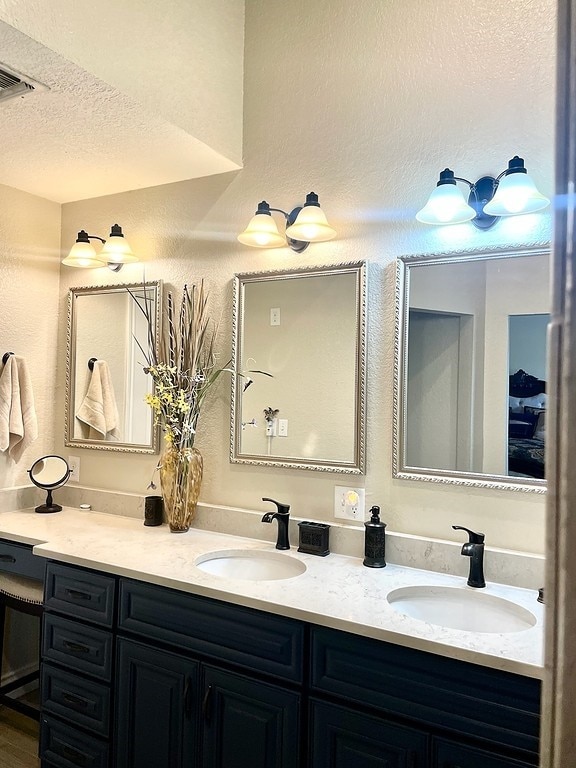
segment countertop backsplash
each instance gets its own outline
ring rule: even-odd
[[[468,572],[468,560],[460,555],[462,543],[438,539],[429,539],[404,533],[397,533],[386,529],[386,560],[393,564],[466,577]],[[544,555],[492,548],[487,543],[485,558],[485,574],[488,581],[537,590],[544,585]],[[273,541],[276,534],[274,527],[261,524],[262,512],[237,508],[199,503],[193,528],[269,541]],[[55,492],[55,499],[58,503],[72,507],[90,503],[92,510],[111,514],[144,519],[144,495],[115,492],[72,485],[68,485]],[[364,556],[364,526],[335,523],[330,524],[330,552],[360,558]],[[39,503],[43,498],[42,492],[31,486],[0,491],[0,511],[24,508]],[[307,518],[291,515],[290,539],[294,547],[298,541],[298,522]]]

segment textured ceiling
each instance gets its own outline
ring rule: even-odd
[[[0,102],[0,183],[61,203],[174,182],[234,170],[239,166],[181,129],[164,119],[145,110],[139,103],[42,45],[0,21],[0,62],[48,86],[49,90],[33,92],[22,97]]]

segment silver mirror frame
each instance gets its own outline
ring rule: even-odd
[[[76,360],[75,349],[76,319],[74,309],[76,299],[81,296],[102,292],[142,289],[144,283],[127,283],[123,284],[75,287],[69,288],[68,299],[67,332],[65,419],[65,446],[70,447],[90,448],[95,450],[144,454],[158,454],[160,447],[160,438],[159,427],[153,427],[151,445],[145,445],[120,442],[109,443],[102,441],[76,438],[72,437],[72,428],[74,421],[72,402],[74,391],[72,379],[75,369]],[[161,334],[162,302],[162,281],[158,280],[145,283],[147,289],[153,288],[155,293],[155,348],[159,349]],[[150,417],[153,423],[154,415],[150,407]]]
[[[396,264],[394,379],[393,416],[393,477],[397,479],[480,488],[542,494],[546,494],[546,480],[537,479],[525,481],[517,478],[498,475],[435,469],[430,469],[407,466],[405,461],[406,409],[407,350],[408,336],[409,266],[434,263],[443,264],[467,262],[477,259],[481,260],[551,254],[551,246],[535,248],[456,252],[448,254],[415,255],[399,257]]]
[[[234,279],[234,291],[232,321],[233,325],[232,356],[235,371],[241,371],[241,331],[243,323],[243,313],[242,290],[244,283],[277,279],[281,280],[298,277],[330,275],[349,272],[357,274],[356,289],[356,366],[355,379],[356,401],[356,418],[354,440],[354,459],[351,463],[323,460],[275,458],[240,453],[241,418],[237,417],[243,378],[233,373],[232,382],[230,431],[230,463],[277,467],[359,475],[365,473],[366,351],[366,294],[367,288],[366,263],[362,261],[322,266],[235,274]]]

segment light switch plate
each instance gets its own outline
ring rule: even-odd
[[[72,471],[69,478],[69,481],[79,483],[80,481],[80,458],[75,456],[68,456],[67,462],[69,467]]]

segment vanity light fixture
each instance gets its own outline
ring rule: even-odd
[[[471,221],[478,229],[490,229],[500,217],[532,213],[544,209],[550,204],[550,200],[540,193],[527,172],[522,158],[515,156],[508,162],[508,167],[497,176],[483,176],[473,183],[466,179],[455,176],[453,171],[447,168],[442,171],[435,190],[431,194],[426,204],[416,215],[417,220],[423,223],[435,225],[448,225]],[[470,191],[467,201],[455,182],[461,182],[468,185]]]
[[[256,212],[250,221],[247,227],[237,238],[241,243],[254,247],[267,248],[281,247],[288,244],[293,251],[300,252],[304,251],[311,242],[321,242],[333,239],[336,235],[336,231],[328,224],[326,217],[319,204],[317,195],[312,192],[307,195],[304,205],[296,207],[289,213],[279,208],[273,208],[265,201],[260,202]],[[280,233],[271,212],[281,213],[285,218],[286,225],[285,236]]]
[[[76,241],[66,258],[61,262],[65,265],[80,268],[98,268],[106,265],[113,271],[118,272],[124,264],[139,261],[138,257],[133,253],[123,234],[122,229],[118,224],[114,224],[107,240],[98,236],[90,235],[84,230],[79,231]],[[104,245],[98,254],[94,247],[89,241],[93,239],[101,241]]]

